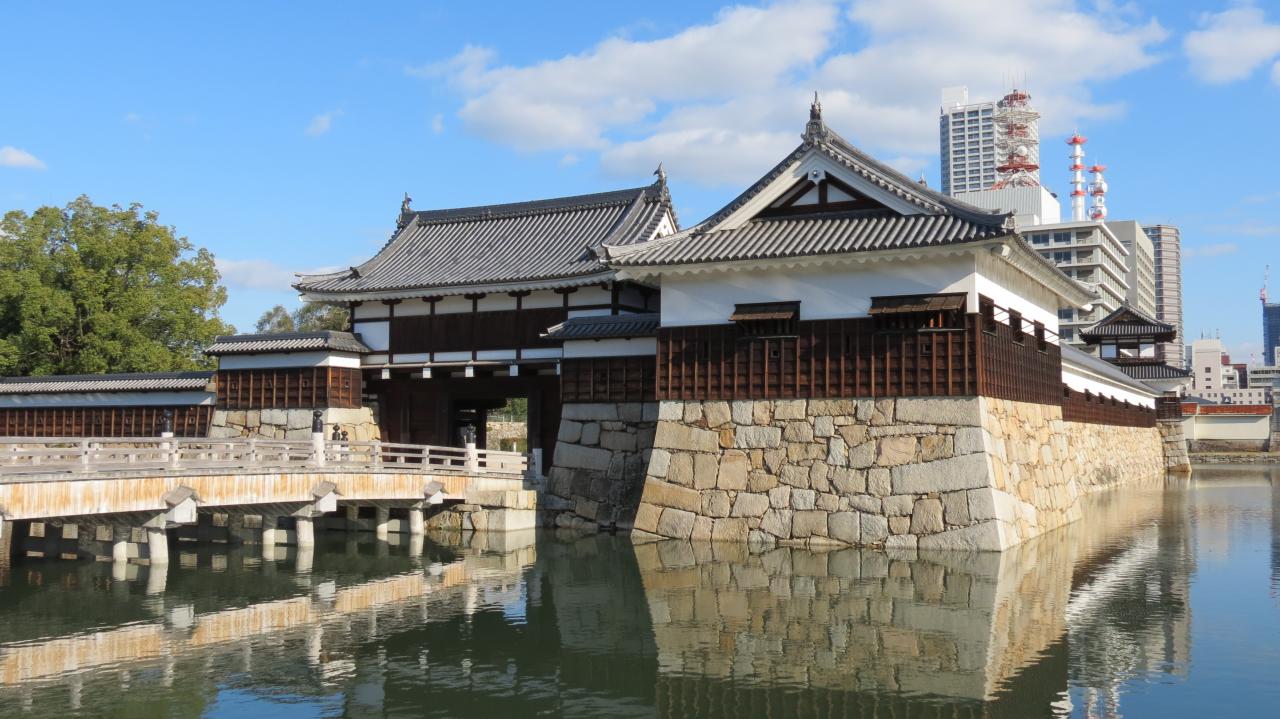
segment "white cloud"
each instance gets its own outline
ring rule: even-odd
[[[306,269],[284,269],[271,260],[261,259],[238,260],[219,258],[215,258],[215,263],[224,284],[232,287],[250,289],[287,290],[297,279],[296,274],[322,274],[336,271],[341,268],[335,266]]]
[[[1253,237],[1261,237],[1280,236],[1280,225],[1274,224],[1266,224],[1254,221],[1250,221],[1239,224],[1220,226],[1209,228],[1216,234],[1232,234]]]
[[[331,130],[333,121],[344,114],[342,110],[332,110],[315,116],[305,130],[305,134],[311,137],[318,137],[328,133]]]
[[[1213,257],[1234,254],[1238,249],[1237,243],[1228,242],[1205,245],[1193,246],[1184,248],[1182,254],[1183,258],[1204,257]]]
[[[1067,131],[1078,121],[1121,113],[1123,106],[1094,100],[1088,87],[1148,67],[1159,59],[1151,51],[1167,35],[1155,20],[1141,21],[1133,7],[1099,3],[1086,12],[1070,0],[967,0],[857,0],[845,8],[829,2],[786,2],[764,7],[727,7],[708,22],[660,38],[641,41],[615,36],[577,54],[520,65],[500,65],[492,48],[468,47],[446,61],[405,70],[412,75],[448,81],[464,98],[459,117],[468,132],[526,151],[598,152],[605,171],[632,175],[650,171],[662,160],[673,177],[713,184],[745,182],[759,176],[798,142],[811,92],[820,89],[827,123],[860,145],[897,158],[897,166],[915,169],[937,153],[937,100],[942,87],[967,83],[975,98],[998,97],[1008,86],[1008,76],[1026,77],[1047,132]],[[836,43],[846,36],[862,38],[861,47],[839,48]]]
[[[1183,46],[1194,74],[1205,82],[1219,84],[1245,79],[1258,68],[1275,59],[1280,53],[1280,24],[1269,24],[1260,8],[1242,5],[1219,13],[1204,13],[1199,20],[1200,29],[1189,33],[1184,40]],[[1280,85],[1280,61],[1272,66],[1271,79]]]
[[[47,169],[45,163],[31,153],[9,145],[0,147],[0,166],[7,167],[41,170]]]
[[[434,134],[439,135],[445,130],[443,114],[438,113],[433,116],[431,123],[431,129]]]

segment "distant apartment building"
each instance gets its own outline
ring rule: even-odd
[[[1154,244],[1138,222],[1130,220],[1114,220],[1106,222],[1107,228],[1112,231],[1129,253],[1126,268],[1126,280],[1129,286],[1126,303],[1145,314],[1158,319],[1158,304],[1156,290],[1156,274],[1154,252]]]
[[[1187,395],[1212,403],[1225,404],[1263,404],[1271,402],[1271,385],[1260,384],[1241,387],[1240,368],[1232,364],[1221,341],[1217,339],[1200,339],[1192,342],[1192,386]]]
[[[1174,341],[1161,344],[1156,350],[1169,365],[1183,366],[1187,358],[1184,349],[1184,340],[1180,232],[1176,226],[1158,224],[1143,226],[1143,231],[1151,239],[1154,255],[1156,309],[1155,318],[1176,328],[1177,335]],[[1272,360],[1269,354],[1264,361],[1271,364]]]
[[[1280,364],[1280,360],[1276,360],[1280,355],[1277,351],[1280,347],[1280,303],[1267,303],[1264,295],[1262,307],[1263,311],[1263,350],[1264,362]]]
[[[994,119],[996,105],[994,101],[970,103],[967,87],[952,87],[943,89],[939,124],[941,171],[941,186],[943,194],[954,195],[961,192],[990,188],[996,179],[996,143]]]
[[[1076,345],[1083,344],[1078,335],[1080,330],[1099,321],[1128,301],[1130,290],[1128,279],[1129,252],[1108,225],[1097,221],[1080,221],[1039,225],[1020,229],[1023,235],[1041,255],[1050,260],[1068,275],[1096,291],[1098,300],[1089,311],[1066,308],[1059,310],[1059,334],[1062,340]]]

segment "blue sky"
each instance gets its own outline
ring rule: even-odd
[[[0,48],[8,101],[0,115],[0,209],[30,209],[87,194],[98,203],[140,203],[219,258],[230,297],[222,315],[244,330],[272,303],[297,303],[287,286],[294,271],[346,266],[368,259],[388,236],[404,191],[419,209],[530,199],[647,184],[658,161],[665,162],[682,222],[698,221],[767,169],[797,142],[812,91],[821,91],[829,125],[868,151],[937,184],[937,106],[940,87],[965,83],[975,97],[995,96],[1016,77],[1029,87],[1042,114],[1042,180],[1063,196],[1068,189],[1064,138],[1077,126],[1089,139],[1087,160],[1107,163],[1112,218],[1179,224],[1185,241],[1186,334],[1218,333],[1241,360],[1261,346],[1258,295],[1264,264],[1276,264],[1275,296],[1280,296],[1280,140],[1280,3],[1029,0],[1016,5],[996,0],[859,0],[726,5],[719,3],[310,3],[302,10],[272,3],[6,3],[0,12],[6,40]]]

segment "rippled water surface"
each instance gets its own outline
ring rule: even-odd
[[[523,716],[803,717],[1278,716],[1280,704],[1280,469],[1203,469],[1192,481],[1148,489],[1128,489],[1093,497],[1084,521],[1001,554],[770,551],[672,542],[634,545],[625,539],[548,533],[486,537],[435,536],[420,544],[378,545],[367,535],[327,534],[314,554],[264,559],[256,547],[179,546],[167,571],[84,562],[25,560],[0,570],[0,716],[220,717]]]

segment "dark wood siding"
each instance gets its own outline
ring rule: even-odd
[[[651,356],[631,356],[627,357],[578,358],[566,359],[561,362],[561,401],[567,402],[655,402],[655,358]]]
[[[1065,388],[1062,391],[1062,412],[1064,421],[1136,427],[1154,427],[1156,423],[1156,410],[1131,404],[1111,398],[1102,397],[1087,392],[1083,393]]]
[[[566,320],[567,310],[562,307],[530,309],[453,313],[434,315],[422,315],[391,318],[389,349],[395,354],[505,349],[559,346],[558,342],[541,338],[541,334],[549,327]]]
[[[735,325],[722,325],[662,328],[658,335],[657,392],[658,399],[746,399],[941,396],[972,396],[980,393],[976,346],[977,315],[965,316],[965,328],[917,332],[877,332],[873,317],[798,322],[796,337],[742,337]]]
[[[167,409],[173,410],[173,430],[177,437],[207,437],[214,407],[210,406],[158,406],[0,408],[0,436],[13,437],[159,437],[163,426],[163,412]]]
[[[230,370],[219,370],[216,375],[217,397],[217,408],[232,410],[309,408],[357,408],[361,406],[361,370],[357,368],[323,367],[281,368]]]

